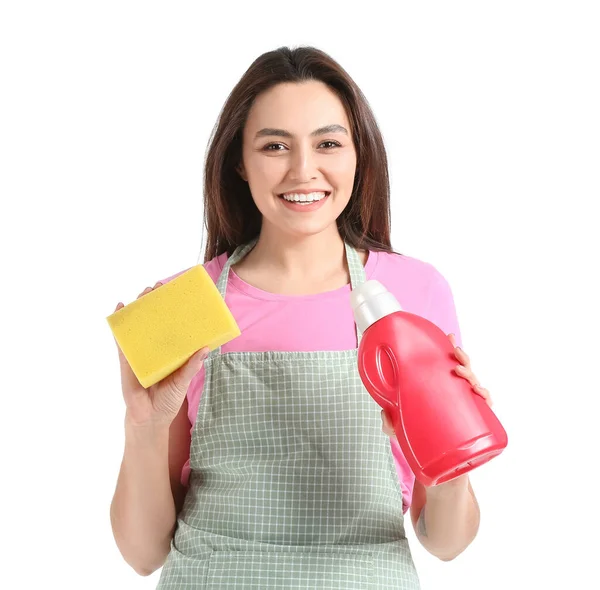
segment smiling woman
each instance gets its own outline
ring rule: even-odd
[[[365,390],[357,370],[357,348],[361,336],[354,321],[350,301],[351,290],[372,277],[386,285],[407,310],[429,318],[447,333],[459,334],[451,293],[443,277],[428,263],[393,253],[390,242],[390,201],[387,160],[381,134],[364,95],[338,63],[316,48],[274,50],[256,59],[230,94],[215,128],[206,159],[204,202],[208,234],[204,265],[241,329],[240,336],[186,368],[174,391],[173,381],[157,384],[148,394],[127,378],[128,416],[141,414],[132,406],[144,404],[151,417],[143,424],[128,422],[125,457],[113,503],[113,529],[123,555],[143,574],[163,566],[159,588],[242,588],[419,589],[419,583],[404,528],[404,513],[421,516],[418,534],[423,545],[441,559],[452,558],[469,544],[479,520],[468,482],[433,494],[420,489],[398,445],[383,434],[379,408]],[[149,408],[170,407],[170,414]]]

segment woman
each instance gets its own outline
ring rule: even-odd
[[[404,528],[404,515],[409,509],[417,536],[425,548],[442,560],[453,559],[472,542],[479,524],[479,510],[467,475],[427,490],[415,480],[382,413],[363,388],[356,366],[358,340],[349,300],[350,290],[367,278],[376,278],[393,292],[404,308],[436,322],[456,345],[460,338],[451,292],[443,276],[428,263],[394,253],[390,243],[389,184],[385,148],[373,114],[356,84],[332,58],[314,47],[293,49],[281,48],[258,57],[226,100],[208,151],[205,174],[205,222],[208,230],[205,264],[241,328],[241,336],[216,351],[201,350],[179,370],[148,390],[142,389],[119,350],[123,391],[127,407],[125,453],[110,513],[114,534],[123,557],[143,576],[163,566],[159,588],[419,588]],[[472,383],[475,392],[489,400],[489,393],[478,385],[466,354],[456,347],[457,373]]]

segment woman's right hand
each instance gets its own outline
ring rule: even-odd
[[[120,366],[122,390],[124,399],[127,409],[127,420],[131,423],[137,425],[152,425],[159,424],[170,425],[178,413],[186,396],[188,388],[193,378],[201,368],[210,350],[206,347],[198,351],[181,367],[157,383],[146,389],[139,382],[117,343]],[[159,281],[153,288],[148,287],[137,297],[138,299],[162,285]],[[119,303],[114,311],[116,311],[124,307],[123,303]]]

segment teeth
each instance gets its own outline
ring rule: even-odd
[[[324,192],[315,192],[308,194],[288,194],[282,195],[285,200],[292,202],[311,202],[318,201],[325,197],[326,193]]]

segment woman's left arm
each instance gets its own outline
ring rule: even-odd
[[[415,480],[410,513],[417,537],[423,546],[432,554],[444,561],[452,560],[465,550],[475,538],[479,527],[480,517],[479,507],[467,473],[448,482],[427,488]],[[449,337],[455,349],[455,355],[460,363],[456,368],[457,374],[470,382],[476,394],[481,395],[491,407],[492,402],[488,391],[480,386],[471,369],[469,357],[464,351],[456,346],[454,337],[451,333]],[[383,431],[389,436],[396,436],[384,413],[382,411]]]
[[[467,474],[465,474],[449,482],[428,488],[424,487],[421,483],[415,482],[411,507],[411,517],[417,537],[423,546],[433,555],[444,561],[449,561],[455,558],[469,546],[478,532],[480,518],[479,507]]]

